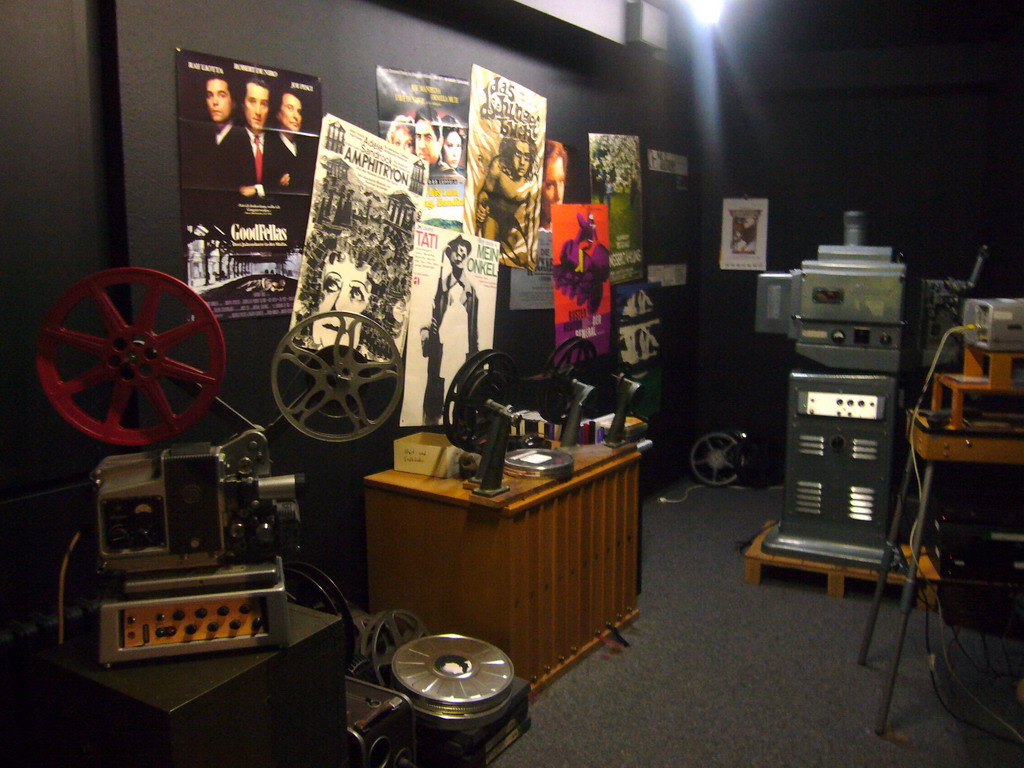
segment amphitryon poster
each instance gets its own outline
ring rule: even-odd
[[[611,240],[611,283],[618,283],[641,279],[643,275],[642,237],[641,172],[639,138],[635,136],[606,134],[590,134],[591,202],[607,204],[609,212],[609,228]]]
[[[625,374],[643,386],[634,398],[633,409],[636,414],[647,419],[660,409],[661,375],[659,356],[661,325],[655,301],[658,285],[654,283],[633,283],[614,287],[615,309],[618,331],[618,354],[621,367]]]
[[[367,316],[383,327],[392,337],[399,351],[404,348],[412,261],[413,232],[426,183],[427,171],[423,162],[369,132],[329,114],[323,120],[304,252],[292,317],[292,327],[311,315],[327,312],[346,311]],[[333,343],[341,330],[332,319],[313,322],[308,347],[318,350]],[[387,359],[390,353],[385,341],[375,338],[355,339],[354,346],[369,359]]]
[[[223,57],[181,50],[176,55],[183,245],[188,285],[203,297],[220,318],[283,315],[292,310],[308,216],[319,128],[322,114],[320,81],[317,77]]]
[[[426,161],[429,166],[428,186],[423,203],[425,223],[458,231],[462,231],[466,176],[466,153],[468,142],[469,104],[469,82],[451,77],[377,67],[378,128],[379,136]]]
[[[610,351],[611,323],[611,305],[609,277],[608,218],[607,206],[588,204],[573,205],[552,205],[552,234],[554,261],[553,271],[555,307],[555,346],[576,335],[593,342],[599,355]]]
[[[501,262],[504,266],[535,269],[537,236],[539,225],[541,178],[545,143],[546,99],[531,90],[474,64],[471,74],[471,85],[465,219],[469,231],[484,238],[498,241],[501,247]]]
[[[470,355],[492,347],[499,260],[499,248],[496,242],[427,225],[416,225],[414,235],[412,289],[409,306],[410,330],[407,344],[404,395],[400,426],[436,425],[441,423],[444,398],[456,374]]]

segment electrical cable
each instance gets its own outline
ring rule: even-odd
[[[934,587],[933,593],[939,620],[940,641],[947,670],[950,676],[983,711],[1009,731],[1016,739],[1012,739],[1004,734],[997,733],[954,712],[940,694],[935,676],[935,658],[931,649],[929,625],[930,609],[925,612],[925,642],[930,676],[933,688],[941,705],[955,720],[1014,746],[1024,747],[1024,735],[984,704],[978,696],[956,675],[949,657],[944,629],[945,623],[942,606],[937,587],[925,577],[925,582]]]
[[[81,537],[81,531],[77,531],[72,538],[64,555],[59,574],[57,610],[58,620],[58,644],[63,644],[65,633],[65,615],[64,606],[66,573],[71,554]]]
[[[710,487],[702,484],[695,484],[688,487],[681,497],[677,499],[672,499],[665,496],[661,496],[656,500],[660,503],[667,503],[671,504],[684,503],[688,498],[690,494],[695,488]]]
[[[688,498],[691,492],[696,488],[723,489],[727,488],[734,491],[741,490],[777,490],[783,487],[779,485],[764,488],[739,485],[719,486],[710,486],[700,483],[696,483],[687,488],[681,497],[677,499],[673,499],[666,496],[661,496],[656,499],[657,502],[671,504],[684,503]]]
[[[911,434],[919,414],[921,405],[927,392],[944,347],[950,336],[955,333],[965,333],[970,330],[976,330],[977,326],[973,324],[954,326],[946,330],[941,339],[932,360],[910,418],[910,424]],[[920,504],[923,497],[923,488],[915,450],[912,444],[910,450],[911,461]],[[917,573],[919,564],[919,552],[910,551],[912,573]],[[913,542],[917,524],[916,517],[910,533],[910,541]]]
[[[1024,746],[1024,736],[1011,725],[985,705],[955,673],[949,657],[944,630],[945,621],[938,589],[920,569],[920,553],[912,547],[910,554],[913,573],[920,573],[926,584],[932,587],[936,606],[939,614],[939,628],[944,661],[951,677],[983,711],[1014,735],[1015,740],[990,730],[955,713],[943,699],[939,691],[935,675],[935,660],[931,650],[929,632],[928,611],[926,611],[925,633],[926,649],[932,686],[941,705],[954,719],[989,735],[1016,746]],[[955,333],[962,333],[977,329],[975,324],[950,327],[943,335],[930,365],[910,418],[911,431],[917,422],[923,400],[927,392],[944,347],[950,336]],[[923,487],[915,450],[911,444],[911,460],[918,493],[919,504],[923,501]],[[910,541],[914,542],[919,515],[913,523],[910,534]],[[967,655],[961,644],[961,649]]]

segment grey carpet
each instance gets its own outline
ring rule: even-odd
[[[498,757],[498,768],[542,768],[604,766],[763,768],[858,767],[959,768],[1024,766],[1024,749],[957,722],[939,703],[928,675],[924,611],[912,613],[889,718],[895,738],[881,738],[873,732],[889,653],[895,643],[899,617],[897,590],[885,595],[866,668],[855,664],[871,600],[871,583],[849,584],[845,599],[827,597],[824,576],[796,578],[785,572],[766,572],[760,586],[743,582],[743,558],[735,543],[749,539],[781,510],[782,490],[695,487],[683,503],[666,503],[658,498],[678,499],[691,484],[683,482],[644,502],[643,579],[639,619],[623,633],[630,647],[599,649],[537,696],[531,707],[532,729]],[[1024,644],[1009,642],[964,631],[960,636],[971,656],[953,656],[953,668],[984,704],[1024,734],[1024,708],[1015,700],[1013,675],[997,675],[992,668],[1024,674]],[[929,623],[942,695],[971,719],[1009,736],[951,681],[942,660],[938,624],[933,615]]]

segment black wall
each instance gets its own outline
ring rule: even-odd
[[[100,2],[84,7],[66,0],[18,12],[17,31],[35,54],[17,62],[26,80],[15,85],[44,130],[16,136],[35,156],[15,170],[39,194],[23,201],[16,245],[28,258],[18,264],[25,276],[5,306],[17,328],[5,381],[2,514],[9,556],[0,621],[54,608],[60,555],[74,531],[93,518],[85,476],[103,456],[119,450],[82,436],[58,417],[40,393],[32,364],[35,332],[52,301],[73,282],[101,268],[128,263],[182,277],[174,59],[176,47],[211,53],[321,76],[325,110],[372,131],[376,125],[376,65],[465,77],[476,62],[548,97],[547,135],[577,148],[585,159],[589,132],[639,134],[642,145],[693,156],[689,90],[684,69],[654,59],[645,51],[613,44],[509,1],[435,3],[302,0],[295,2]],[[366,606],[362,477],[392,466],[392,440],[409,430],[398,430],[397,415],[387,426],[354,443],[322,443],[288,430],[270,447],[276,473],[304,472],[308,481],[302,504],[303,557],[332,574],[349,598]],[[269,385],[272,353],[287,328],[288,317],[224,321],[228,366],[220,397],[251,420],[264,425],[277,415]],[[680,346],[667,356],[665,408],[652,430],[656,436],[691,431],[695,300],[693,286],[665,289],[664,325]],[[646,224],[645,248],[651,262],[677,262],[697,251],[696,197],[665,190],[655,180],[643,201],[659,216]],[[494,346],[513,355],[522,374],[538,372],[554,345],[551,311],[508,312],[508,270],[501,270]],[[210,413],[175,440],[220,442],[236,430]],[[81,577],[69,587],[70,598],[88,591],[96,543],[85,538],[72,561]],[[651,453],[644,470],[647,485],[682,472],[672,452]],[[588,200],[588,180],[582,169],[569,180],[568,201]],[[91,162],[79,157],[59,132],[96,147]],[[51,212],[78,202],[58,223]],[[67,88],[69,71],[83,84]],[[56,483],[70,484],[70,491],[54,493]]]
[[[757,273],[718,269],[722,197],[769,198],[768,272],[786,272],[817,256],[817,245],[843,243],[843,211],[864,210],[869,216],[868,244],[890,246],[907,261],[910,283],[917,278],[968,278],[979,246],[987,243],[992,251],[974,296],[1019,296],[1024,294],[1024,220],[1021,216],[1024,120],[1021,56],[1023,6],[1020,2],[869,3],[840,0],[814,3],[774,0],[770,3],[738,3],[706,46],[715,50],[714,77],[698,78],[694,94],[699,106],[703,168],[697,415],[698,432],[739,428],[770,439],[781,450],[785,432],[787,375],[792,368],[814,369],[814,364],[795,355],[792,342],[783,335],[754,334]]]
[[[35,334],[49,305],[74,281],[105,267],[128,263],[181,275],[174,57],[177,46],[320,75],[326,110],[371,130],[376,123],[375,67],[379,65],[467,77],[476,62],[548,97],[548,134],[586,153],[588,132],[636,133],[642,145],[689,156],[689,192],[670,193],[660,179],[645,175],[645,253],[651,263],[688,263],[689,285],[663,290],[665,405],[651,427],[656,447],[642,463],[646,487],[685,475],[691,440],[707,430],[741,428],[782,441],[786,373],[800,362],[785,337],[753,334],[756,274],[717,269],[722,196],[769,197],[768,270],[785,271],[814,256],[818,245],[841,242],[843,210],[868,210],[871,242],[905,253],[913,277],[966,277],[979,244],[993,248],[977,296],[1022,296],[1024,96],[1020,2],[871,3],[837,0],[743,3],[711,34],[688,28],[674,13],[670,53],[663,62],[642,50],[610,43],[507,0],[451,0],[447,3],[347,0],[168,2],[43,0],[4,9],[8,43],[0,53],[5,90],[0,125],[6,147],[2,201],[4,268],[0,531],[5,557],[0,584],[0,623],[53,608],[61,554],[74,532],[92,518],[86,474],[113,449],[81,435],[57,416],[39,389],[34,372]],[[355,444],[325,444],[289,431],[272,448],[276,472],[305,472],[310,481],[303,507],[304,556],[334,575],[352,600],[366,602],[362,477],[390,466],[396,421]],[[275,416],[269,384],[270,359],[288,318],[225,321],[229,365],[221,396],[249,418],[265,424]],[[501,279],[495,346],[513,355],[523,373],[537,372],[554,344],[550,312],[507,312],[508,281]],[[71,595],[87,593],[95,543],[85,539],[72,559]],[[210,414],[179,439],[221,441],[233,430]],[[578,173],[570,185],[571,202],[587,198],[586,178]]]

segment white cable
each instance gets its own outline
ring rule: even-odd
[[[934,594],[939,616],[940,639],[942,646],[945,663],[951,677],[975,702],[984,712],[1007,729],[1020,742],[1024,745],[1024,736],[1009,723],[986,706],[955,673],[951,664],[948,653],[948,649],[945,639],[944,627],[945,623],[943,615],[942,606],[937,587]]]
[[[63,644],[65,636],[65,582],[68,565],[71,555],[81,536],[81,532],[79,531],[74,534],[71,540],[62,559],[62,563],[59,573],[57,610],[58,618],[58,644]]]
[[[666,496],[662,496],[657,499],[658,502],[663,503],[669,503],[671,504],[682,503],[686,501],[689,495],[695,488],[702,487],[709,487],[703,485],[695,484],[686,489],[681,498],[675,499],[671,499]]]
[[[939,628],[944,660],[951,677],[978,705],[982,710],[1008,730],[1019,741],[1024,745],[1024,736],[1009,723],[1000,717],[983,703],[956,674],[950,662],[944,631],[945,622],[937,585],[931,585],[939,615]],[[925,378],[924,383],[911,415],[911,435],[916,424],[921,405],[927,392],[946,341],[953,333],[962,333],[977,329],[976,324],[950,327],[944,334],[937,349]],[[922,503],[923,490],[914,448],[912,444],[910,447],[913,467],[918,491],[918,504]],[[919,567],[919,554],[912,546],[911,556],[915,574]],[[919,517],[917,515],[911,530],[910,541],[913,542]],[[930,583],[925,576],[926,583]]]
[[[943,335],[926,374],[922,388],[911,415],[909,433],[912,438],[922,403],[926,394],[945,345],[950,336],[955,333],[963,333],[978,328],[973,324],[949,327]],[[918,504],[922,503],[923,488],[915,450],[911,441],[910,449],[911,459],[918,495]],[[912,551],[915,547],[911,546],[911,559],[914,573],[918,572],[919,562],[919,552]],[[918,518],[916,515],[910,534],[910,542],[913,543]]]

